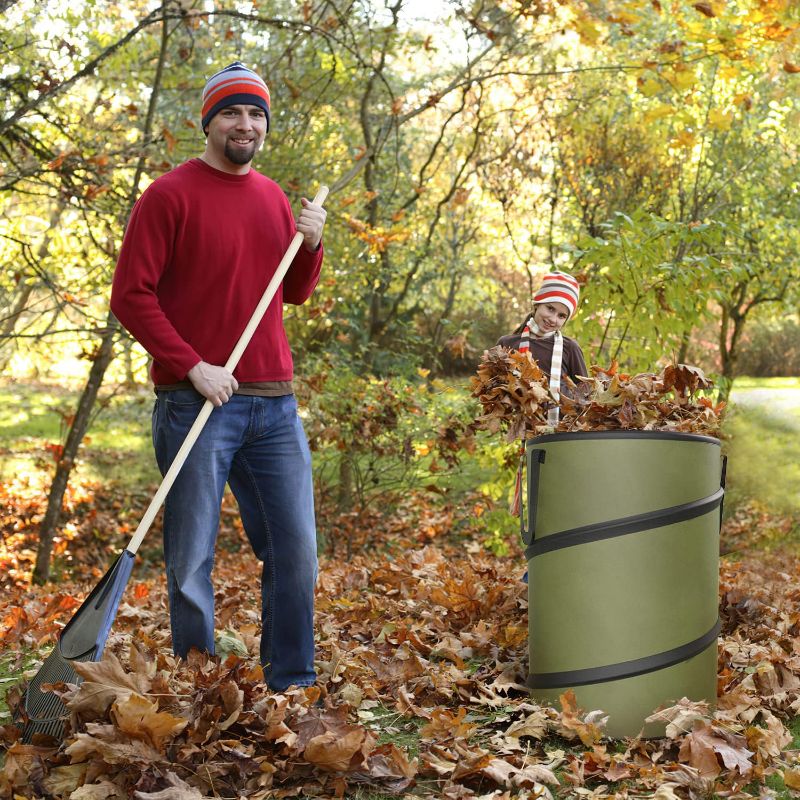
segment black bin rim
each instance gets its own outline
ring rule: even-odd
[[[526,439],[526,447],[550,442],[571,440],[578,439],[582,440],[623,438],[628,439],[656,439],[701,442],[721,446],[720,439],[709,435],[670,431],[629,429],[613,429],[614,430],[557,432],[550,434],[542,434],[532,438]]]

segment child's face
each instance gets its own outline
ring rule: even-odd
[[[558,302],[544,302],[536,305],[533,319],[536,324],[542,333],[548,333],[560,330],[569,318],[569,311],[566,305]]]

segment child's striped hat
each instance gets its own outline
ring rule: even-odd
[[[578,308],[580,290],[578,282],[575,278],[565,272],[555,272],[545,275],[543,283],[532,299],[534,305],[549,302],[558,302],[564,304],[568,309],[570,319]]]
[[[213,75],[205,85],[202,98],[202,129],[206,128],[213,116],[226,107],[239,104],[257,106],[264,110],[267,120],[267,130],[269,130],[270,116],[270,94],[265,82],[254,72],[246,67],[241,62],[236,61]]]

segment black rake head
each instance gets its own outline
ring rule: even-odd
[[[134,554],[124,549],[111,567],[62,631],[58,642],[28,686],[23,703],[14,722],[22,729],[22,741],[28,745],[38,733],[63,741],[66,720],[69,713],[60,697],[53,692],[42,691],[42,685],[61,683],[79,684],[82,680],[72,666],[73,662],[99,661],[133,566]]]

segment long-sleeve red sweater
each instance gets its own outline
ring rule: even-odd
[[[215,169],[195,158],[157,179],[140,197],[130,217],[113,280],[111,309],[119,320],[154,358],[151,374],[155,385],[167,385],[183,380],[190,369],[202,360],[215,365],[224,365],[296,232],[290,202],[276,183],[252,169],[246,175],[232,175]],[[312,253],[302,245],[234,373],[239,383],[291,380],[294,367],[283,324],[283,302],[303,304],[318,283],[322,259],[322,247]]]

